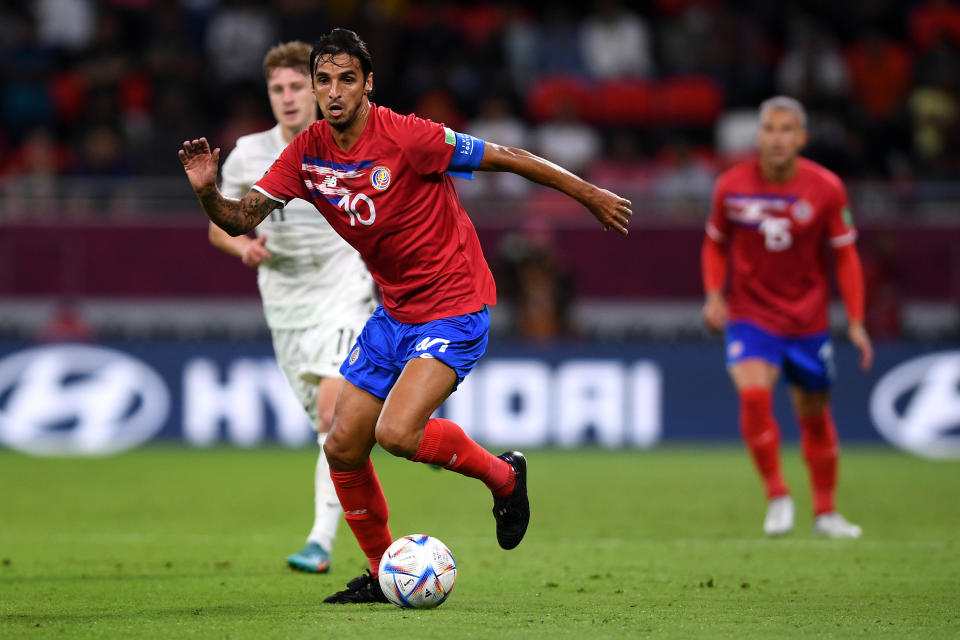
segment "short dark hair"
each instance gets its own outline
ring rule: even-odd
[[[364,81],[373,70],[372,58],[366,44],[359,37],[354,31],[342,28],[335,28],[314,43],[310,58],[310,77],[314,77],[317,64],[322,58],[330,58],[339,54],[344,53],[359,60]]]

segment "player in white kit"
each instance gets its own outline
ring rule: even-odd
[[[317,431],[320,450],[315,476],[315,521],[304,548],[286,559],[290,567],[303,571],[319,573],[329,571],[331,550],[341,512],[322,447],[331,424],[335,402],[342,383],[339,368],[359,332],[375,308],[372,280],[358,253],[339,236],[312,205],[298,198],[273,211],[257,228],[256,240],[247,236],[232,237],[211,222],[208,236],[213,245],[258,269],[258,284],[278,363]],[[222,167],[222,192],[226,197],[242,198],[263,175],[291,140],[317,119],[317,107],[309,74],[310,46],[302,42],[287,42],[270,49],[263,62],[270,103],[277,125],[270,130],[240,137]]]

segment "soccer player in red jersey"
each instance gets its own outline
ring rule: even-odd
[[[383,294],[383,303],[367,323],[340,369],[345,379],[324,448],[345,518],[369,561],[370,570],[324,601],[335,603],[386,602],[376,578],[381,556],[391,542],[386,501],[368,454],[376,443],[395,456],[440,466],[483,481],[493,494],[498,544],[507,550],[515,547],[524,536],[529,519],[525,457],[517,451],[494,456],[471,440],[455,422],[430,417],[473,367],[486,348],[489,320],[487,306],[495,303],[495,287],[474,228],[461,205],[450,174],[469,174],[475,170],[508,171],[557,189],[582,203],[604,227],[626,235],[631,203],[529,152],[483,141],[411,115],[405,117],[369,101],[373,85],[372,61],[365,44],[351,30],[335,29],[315,43],[311,58],[313,88],[323,118],[295,137],[260,181],[240,200],[227,199],[215,188],[219,149],[212,150],[205,138],[185,142],[179,154],[187,175],[209,218],[233,236],[247,233],[276,208],[297,197],[312,202],[338,233],[360,253]]]
[[[781,472],[778,428],[772,410],[772,389],[782,371],[790,385],[790,394],[800,427],[802,452],[809,470],[813,494],[814,533],[834,537],[859,538],[862,529],[846,521],[835,509],[834,500],[838,462],[837,432],[829,409],[830,390],[834,376],[832,350],[828,329],[828,271],[823,249],[825,243],[832,247],[837,281],[849,319],[849,338],[859,351],[861,368],[868,371],[873,359],[872,345],[864,326],[864,284],[846,192],[838,177],[823,167],[798,155],[807,141],[805,109],[797,100],[780,96],[765,101],[760,107],[757,140],[760,158],[738,164],[717,178],[702,253],[702,270],[706,299],[703,314],[707,326],[714,331],[726,330],[727,364],[739,396],[741,433],[765,485],[769,502],[763,530],[769,535],[785,534],[793,528],[794,506]],[[729,292],[724,296],[729,264]]]

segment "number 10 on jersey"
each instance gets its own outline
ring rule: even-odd
[[[344,195],[337,204],[348,216],[350,221],[350,226],[356,226],[357,221],[366,226],[370,226],[374,223],[376,216],[375,206],[371,198],[363,193],[357,193],[351,198],[350,194]],[[366,219],[359,210],[360,203],[365,203],[368,210],[368,214]]]

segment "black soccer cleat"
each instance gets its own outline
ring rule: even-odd
[[[363,603],[390,603],[382,591],[378,579],[373,577],[369,570],[366,573],[348,582],[346,590],[340,591],[324,599],[324,603],[344,604]]]
[[[498,457],[512,466],[515,472],[515,486],[511,494],[504,498],[494,498],[493,514],[496,520],[496,530],[498,543],[504,549],[513,549],[520,543],[524,536],[530,519],[530,513],[526,480],[526,460],[523,454],[517,451],[503,453]]]

